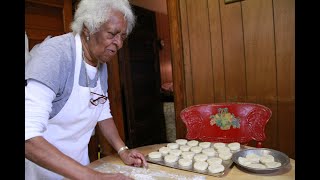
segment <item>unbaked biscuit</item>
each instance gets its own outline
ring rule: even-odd
[[[185,139],[177,139],[175,142],[180,145],[186,145],[188,141]]]
[[[185,167],[191,166],[192,165],[192,161],[193,160],[189,159],[181,158],[183,159],[179,159],[178,162],[179,165]]]
[[[240,149],[240,143],[236,142],[232,142],[234,143],[229,143],[227,146],[231,149],[229,150],[236,151]]]
[[[203,149],[208,148],[212,145],[211,144],[210,142],[201,142],[200,141],[199,146],[203,148]]]
[[[202,152],[202,153],[207,155],[208,156],[214,156],[216,154],[216,150],[215,152],[214,148],[205,148],[207,149],[203,149]]]
[[[168,148],[173,149],[178,149],[179,145],[176,143],[168,143],[167,146]]]
[[[208,158],[208,156],[204,154],[200,153],[202,154],[197,154],[194,156],[194,160],[197,161],[206,161]]]
[[[164,157],[164,161],[167,163],[175,163],[179,158],[180,157],[170,154],[169,154]]]
[[[193,166],[195,170],[201,171],[205,171],[207,168],[208,167],[208,163],[207,162],[199,161],[197,162],[195,162]]]
[[[247,166],[252,163],[251,162],[251,161],[246,158],[242,157],[238,157],[238,160],[239,164],[244,165],[242,166]]]
[[[223,165],[219,164],[212,164],[214,165],[210,165],[208,168],[209,172],[212,173],[219,173],[224,171],[225,169],[225,167]]]
[[[167,147],[161,147],[159,150],[160,153],[164,156],[168,154],[171,149]]]
[[[253,163],[259,163],[261,157],[259,155],[252,153],[246,155],[246,159],[247,159]]]
[[[159,159],[163,156],[162,155],[160,152],[156,151],[152,152],[151,152],[148,154],[149,158],[154,159]]]
[[[214,143],[213,146],[215,149],[222,148],[220,147],[225,147],[226,146],[225,143],[217,142],[218,143]]]
[[[268,154],[269,155],[264,155],[260,158],[260,162],[264,164],[268,163],[269,162],[273,162],[274,161],[274,157],[273,156]]]
[[[278,162],[272,161],[274,162],[269,162],[265,163],[266,167],[269,168],[276,168],[281,166],[281,164],[282,163]]]
[[[182,152],[180,149],[173,149],[169,151],[169,154],[177,156],[180,156]]]
[[[181,156],[183,157],[181,158],[190,159],[192,160],[195,154],[196,153],[192,152],[188,151],[189,152],[182,152]]]
[[[219,153],[219,157],[223,160],[228,160],[232,158],[232,153],[230,152],[224,151],[226,152],[223,152]]]
[[[218,153],[225,152],[231,152],[231,150],[226,146],[222,147],[219,147],[217,150]]]
[[[202,147],[196,146],[194,146],[190,148],[190,151],[197,153],[200,153],[202,151]]]
[[[184,151],[189,151],[191,147],[187,145],[181,145],[180,148],[181,151],[186,152]]]
[[[212,157],[208,159],[207,160],[207,161],[209,165],[218,164],[222,164],[222,159],[218,157]]]
[[[197,146],[199,142],[200,141],[195,140],[190,140],[192,141],[188,141],[187,144],[187,145],[192,146],[190,147]]]
[[[258,163],[255,163],[247,165],[247,167],[258,169],[266,169],[266,166],[262,164]]]

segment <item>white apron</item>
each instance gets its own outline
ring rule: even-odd
[[[75,38],[76,46],[76,57],[74,79],[73,88],[69,98],[65,105],[57,115],[50,119],[48,125],[43,137],[65,154],[79,162],[83,165],[89,164],[88,149],[88,143],[102,111],[103,105],[94,106],[89,104],[90,96],[90,92],[88,87],[83,87],[79,85],[79,79],[82,60],[82,48],[80,36],[76,34]],[[62,176],[47,170],[35,164],[27,159],[25,159],[25,179],[27,180],[54,179],[63,179]],[[99,79],[96,87],[90,89],[94,92],[101,92],[100,80]]]

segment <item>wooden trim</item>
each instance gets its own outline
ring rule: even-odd
[[[186,133],[186,128],[181,120],[180,115],[181,110],[185,107],[185,95],[184,91],[185,87],[184,77],[183,56],[183,52],[180,26],[181,26],[180,18],[179,13],[179,0],[167,0],[167,7],[168,13],[171,44],[171,57],[172,61],[173,77],[174,99],[175,104],[176,136],[177,138],[181,138],[185,137]]]
[[[118,130],[119,134],[123,141],[125,141],[124,122],[123,118],[123,114],[121,90],[120,80],[118,55],[112,59],[107,65],[108,65],[108,81],[109,87],[108,94],[110,101],[110,107],[113,117],[115,123]]]
[[[220,68],[225,66],[224,65],[223,45],[222,32],[221,15],[219,1],[215,0],[216,1],[208,1],[209,23],[211,43],[211,52],[212,66],[214,83],[214,102],[218,103],[221,102],[225,102],[226,98],[226,94],[225,89],[226,91],[225,78],[225,68]]]
[[[70,26],[73,18],[72,13],[72,0],[64,0],[63,13],[63,18],[64,30],[66,33],[71,31],[71,30]]]
[[[63,8],[65,6],[66,2],[66,1],[70,1],[72,0],[60,0],[61,3],[58,2],[60,1],[54,0],[50,1],[46,0],[25,0],[25,2],[33,3],[38,4],[40,4],[53,7]],[[71,3],[71,2],[67,2],[68,3],[72,4]],[[64,3],[62,2],[64,1]]]
[[[183,45],[182,51],[183,55],[183,67],[185,84],[185,96],[186,106],[193,105],[194,103],[193,99],[194,99],[193,85],[192,74],[192,67],[190,55],[191,53],[190,44],[188,23],[187,8],[186,1],[184,0],[180,1],[179,8],[180,8],[179,12],[180,18],[181,36],[181,40]]]

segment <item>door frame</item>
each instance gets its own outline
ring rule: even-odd
[[[185,89],[183,61],[183,52],[181,27],[180,14],[179,0],[167,0],[167,9],[169,21],[171,52],[172,71],[173,81],[174,106],[175,110],[176,134],[176,138],[181,138],[185,137],[186,133],[186,129],[183,123],[180,118],[180,113],[186,106],[184,89]],[[118,55],[112,62],[108,64],[110,70],[109,71],[109,96],[111,105],[111,109],[114,120],[119,132],[121,138],[125,141],[125,134],[123,107],[123,98],[119,94],[121,95],[121,86],[119,82],[120,73],[119,64]]]

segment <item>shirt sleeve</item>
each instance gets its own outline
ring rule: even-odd
[[[98,121],[100,121],[108,119],[113,117],[111,113],[110,107],[110,103],[109,98],[107,100],[103,105],[104,106],[102,111],[98,119]],[[107,92],[106,95],[108,98],[108,94]]]
[[[61,93],[62,89],[61,88],[66,84],[67,78],[71,70],[70,67],[72,67],[72,59],[71,55],[72,49],[62,43],[63,40],[68,41],[62,38],[51,38],[40,43],[30,51],[31,57],[25,68],[25,79],[33,79],[38,81],[42,83],[50,88],[57,94]]]
[[[49,117],[49,115],[52,110],[52,102],[56,95],[50,88],[43,84],[35,80],[30,79],[25,87],[25,140],[38,136],[42,136],[44,131],[45,131],[48,123]]]

